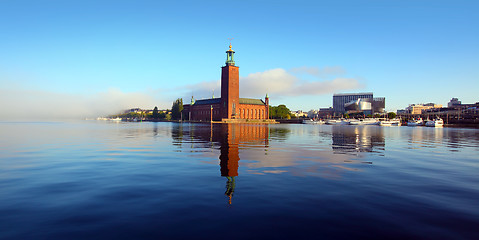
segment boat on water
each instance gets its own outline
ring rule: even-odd
[[[355,119],[350,121],[349,124],[352,125],[378,125],[380,120],[372,118],[367,118],[369,119]]]
[[[380,121],[380,126],[401,126],[402,124],[401,125],[401,120],[399,119],[390,119],[388,120]]]
[[[417,119],[412,119],[408,121],[407,126],[423,126],[424,124],[424,120],[423,122],[422,118],[415,118]]]
[[[431,120],[427,120],[425,124],[425,126],[430,127],[443,127],[444,123],[443,119],[439,118],[438,118]]]
[[[343,119],[327,119],[325,123],[329,125],[349,125],[349,120]]]
[[[119,117],[115,118],[111,118],[107,120],[114,121],[121,121],[123,120]]]
[[[325,121],[321,120],[308,119],[304,119],[306,120],[303,120],[303,124],[325,124]]]

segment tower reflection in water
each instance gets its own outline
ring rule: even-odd
[[[240,155],[240,149],[243,145],[249,148],[267,148],[269,144],[268,140],[269,136],[269,126],[265,124],[191,124],[187,127],[179,125],[172,129],[172,136],[175,144],[179,145],[186,142],[190,142],[192,148],[216,148],[219,144],[220,152],[219,158],[220,162],[220,172],[221,176],[226,178],[226,189],[225,194],[228,198],[229,205],[231,204],[236,185],[236,178],[238,174]]]

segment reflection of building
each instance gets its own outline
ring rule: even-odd
[[[227,195],[229,199],[229,204],[231,204],[231,200],[235,189],[235,178],[238,174],[239,162],[240,158],[239,153],[239,145],[245,143],[258,143],[268,145],[269,126],[265,125],[261,126],[232,124],[222,124],[220,148],[220,166],[221,176],[226,177],[227,179],[226,190],[225,195]]]
[[[220,162],[220,172],[222,176],[227,178],[226,189],[225,195],[228,196],[230,205],[235,188],[235,181],[238,174],[240,155],[239,150],[241,145],[244,144],[255,145],[259,147],[267,147],[269,144],[269,126],[262,124],[255,125],[249,124],[226,124],[190,125],[190,129],[184,129],[183,125],[181,124],[172,130],[172,136],[178,145],[183,142],[188,142],[203,143],[202,148],[207,144],[219,145],[220,150],[220,154],[219,158]]]
[[[382,130],[384,129],[373,126],[360,126],[350,127],[332,126],[332,148],[334,153],[347,153],[370,152],[374,152],[376,147],[379,150],[384,150],[385,145],[385,141]]]
[[[221,85],[221,98],[204,99],[195,101],[192,96],[191,103],[184,105],[183,115],[183,119],[191,120],[204,121],[231,119],[268,119],[269,113],[269,100],[267,94],[264,101],[260,99],[239,98],[239,67],[235,66],[234,55],[235,52],[232,50],[230,44],[227,54],[226,66],[222,66]]]
[[[333,94],[333,108],[336,113],[344,113],[349,111],[356,112],[362,112],[368,114],[383,113],[385,106],[385,97],[377,98],[373,98],[373,93],[370,92],[366,93],[351,93]]]

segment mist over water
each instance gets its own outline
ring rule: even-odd
[[[317,237],[328,239],[374,238],[393,239],[425,238],[432,239],[478,239],[479,209],[476,204],[479,197],[479,130],[475,129],[305,125],[253,125],[101,122],[97,121],[31,123],[0,122],[0,215],[0,239],[203,239],[210,238],[247,239],[256,238],[273,239]]]
[[[86,94],[71,94],[33,89],[0,89],[0,106],[2,110],[0,113],[0,120],[5,121],[56,121],[94,119],[98,117],[121,113],[126,109],[135,108],[153,109],[156,105],[161,109],[171,107],[171,103],[162,99],[154,98],[157,93],[151,92],[126,92],[113,88],[104,91]]]

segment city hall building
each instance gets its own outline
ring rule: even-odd
[[[234,55],[235,52],[232,49],[230,44],[229,48],[226,52],[227,54],[226,65],[222,67],[221,80],[221,98],[215,98],[196,100],[192,97],[190,104],[185,104],[182,113],[183,120],[198,121],[226,121],[234,119],[239,119],[235,121],[241,121],[241,119],[269,119],[269,99],[267,94],[264,101],[261,99],[239,98],[239,67],[235,66]]]

